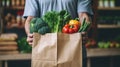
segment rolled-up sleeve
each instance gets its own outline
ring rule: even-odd
[[[84,12],[90,13],[89,14],[93,15],[92,7],[91,4],[91,0],[78,0],[78,5],[77,10],[78,8],[77,12],[79,13]]]
[[[26,0],[25,3],[24,11],[23,16],[23,17],[32,16],[38,16],[39,15],[38,12],[38,8],[36,0]]]

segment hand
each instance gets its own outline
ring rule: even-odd
[[[32,45],[33,43],[33,34],[28,34],[27,37],[27,41],[29,45]]]
[[[84,12],[80,13],[79,14],[80,22],[82,23],[84,18],[85,18],[87,23],[91,23],[92,22],[92,20],[90,16],[89,17],[88,13]],[[90,26],[87,31],[89,31],[91,27],[92,26]],[[92,25],[93,24],[91,24],[91,25]]]
[[[80,22],[82,22],[84,17],[85,19],[86,17],[86,22],[91,22],[91,19],[89,15],[87,14],[89,13],[83,12],[79,14]]]
[[[88,13],[84,12],[83,12],[79,14],[80,22],[82,22],[84,18],[86,18],[86,22],[92,23],[90,22],[92,22],[90,16],[89,18]],[[90,30],[91,26],[90,26],[87,31],[83,32],[81,32],[82,36],[82,44],[85,45],[87,43],[88,39],[88,33],[86,33]]]

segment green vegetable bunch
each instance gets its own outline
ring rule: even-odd
[[[50,11],[48,12],[42,17],[44,21],[48,24],[51,29],[51,32],[55,33],[56,32],[61,32],[64,25],[71,19],[71,15],[65,10],[63,10],[59,12],[54,11]]]
[[[39,34],[51,33],[62,32],[62,30],[64,26],[65,25],[69,23],[69,22],[72,18],[68,11],[64,10],[63,10],[59,12],[55,11],[50,11],[45,14],[45,15],[40,18],[33,18],[30,23],[30,31],[31,33],[36,32],[41,33]],[[86,22],[86,20],[84,17],[82,24],[83,25],[80,25],[78,32],[82,32],[87,31],[90,25],[90,22]],[[79,20],[78,17],[77,20]]]
[[[42,34],[42,35],[46,33],[50,33],[51,31],[51,29],[45,21],[41,18],[33,18],[30,23],[30,33],[36,32]]]
[[[87,31],[90,26],[91,23],[90,22],[86,22],[86,18],[84,18],[81,26],[78,32],[83,32]]]
[[[68,21],[71,19],[71,15],[65,10],[63,10],[59,12],[54,11],[50,11],[45,14],[45,15],[40,18],[33,18],[30,23],[30,33],[37,32],[41,34],[49,33],[53,32],[52,33],[58,32],[62,32],[62,29],[65,24],[69,22]]]

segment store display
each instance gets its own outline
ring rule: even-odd
[[[11,6],[15,6],[15,0],[11,0]]]
[[[98,48],[97,45],[97,41],[94,39],[88,39],[87,43],[85,45],[86,48]]]
[[[120,14],[119,16],[120,6],[119,5],[115,5],[117,4],[119,0],[104,0],[99,0],[98,15],[97,22],[99,27],[98,28],[98,35],[97,33],[98,37],[97,36],[98,40],[97,47],[100,48],[107,48],[108,49],[113,48],[117,48],[115,49],[120,48],[120,38],[117,38],[120,36],[119,32],[120,33],[119,31],[120,25],[119,26],[120,20]],[[100,2],[102,1],[102,4],[104,4],[101,8],[100,5],[101,5]],[[109,3],[109,7],[108,5]],[[107,5],[107,9],[106,7]]]
[[[117,0],[110,0],[110,6],[111,8],[115,7],[115,1]]]
[[[99,42],[98,43],[98,48],[120,48],[120,43],[113,41],[114,42],[110,41],[107,42],[101,41]]]
[[[114,8],[115,7],[119,5],[116,5],[118,1],[116,0],[99,0],[98,3],[98,7],[110,8]]]
[[[9,12],[4,16],[4,18],[5,16],[4,21],[6,24],[5,23],[5,28],[9,29],[12,28],[16,27],[17,28],[24,28],[24,26],[25,18],[22,17],[23,11],[24,10],[14,10],[15,12],[14,13],[16,14],[11,13],[13,12]]]
[[[18,7],[26,5],[25,4],[25,0],[1,0],[1,5],[4,7],[13,7],[18,6]]]
[[[110,7],[109,0],[105,0],[103,1],[104,3],[104,7]]]
[[[18,53],[19,53],[18,48],[18,46],[16,40],[18,38],[17,34],[13,33],[8,33],[6,34],[1,34],[0,37],[0,54],[6,54],[15,53],[13,54]]]
[[[104,7],[103,0],[99,0],[98,3],[99,8],[100,7]]]
[[[18,37],[18,35],[14,33],[2,33],[0,36],[0,42],[3,41],[15,41]]]

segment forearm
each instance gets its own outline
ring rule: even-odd
[[[29,29],[30,25],[30,21],[33,20],[31,19],[35,17],[31,16],[28,16],[25,22],[25,30],[26,34],[29,34],[30,32],[30,27]]]

